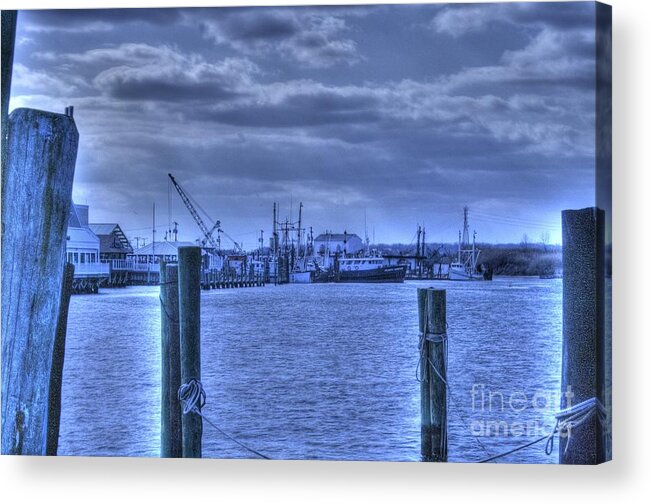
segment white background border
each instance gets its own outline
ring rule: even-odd
[[[648,392],[651,352],[649,322],[651,307],[647,293],[649,270],[649,182],[651,133],[650,128],[651,2],[644,0],[610,0],[613,6],[614,144],[614,388],[614,462],[598,467],[392,463],[132,459],[122,458],[82,458],[0,457],[0,499],[4,502],[101,502],[262,502],[266,503],[397,502],[555,502],[586,501],[617,503],[651,497],[651,446],[646,428],[651,425]],[[0,1],[1,9],[88,7],[179,6],[184,2],[155,0],[109,1],[94,0]],[[187,5],[286,5],[312,2],[281,1],[223,2],[194,0]],[[351,3],[327,0],[326,4]],[[374,3],[361,0],[354,3]]]

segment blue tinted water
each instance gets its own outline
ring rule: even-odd
[[[446,282],[390,284],[329,284],[268,286],[261,288],[207,291],[202,293],[202,379],[209,398],[203,412],[230,434],[273,458],[407,461],[420,459],[420,387],[416,379],[418,328],[416,288],[430,285],[447,289],[450,405],[449,460],[472,461],[510,449],[548,431],[560,400],[562,281],[527,278],[498,278],[491,282]],[[125,289],[101,290],[99,295],[74,296],[71,303],[64,375],[60,455],[159,456],[160,403],[160,311],[157,287],[133,287]],[[236,458],[250,455],[206,424],[203,439],[204,457]],[[542,443],[500,460],[504,462],[555,463],[558,453],[547,456]]]

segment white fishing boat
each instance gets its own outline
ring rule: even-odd
[[[457,261],[451,263],[448,272],[448,280],[484,280],[484,274],[478,267],[478,259],[481,251],[476,248],[476,232],[473,232],[473,239],[470,245],[469,240],[468,207],[464,207],[464,224],[463,233],[459,231],[458,252]]]
[[[292,271],[289,275],[289,283],[299,283],[304,284],[311,283],[312,279],[312,271]]]

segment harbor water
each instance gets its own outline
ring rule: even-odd
[[[402,284],[298,284],[202,292],[202,380],[208,397],[203,413],[230,435],[274,459],[317,459],[412,461],[420,460],[420,386],[416,378],[418,358],[418,321],[416,288],[431,286],[447,289],[447,311],[449,347],[449,461],[474,462],[523,444],[550,431],[560,401],[562,281],[558,279],[498,278],[491,282],[406,282]],[[160,310],[158,287],[130,287],[122,289],[101,289],[99,294],[72,296],[65,359],[59,455],[159,456],[160,442]],[[203,433],[203,456],[213,458],[240,458],[252,456],[206,423]],[[548,456],[543,442],[499,460],[514,463],[556,463],[557,448]]]

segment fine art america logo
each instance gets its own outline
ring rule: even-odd
[[[565,392],[544,390],[527,393],[523,390],[519,390],[508,393],[497,390],[491,390],[484,384],[473,384],[470,394],[471,398],[471,408],[473,419],[469,426],[472,435],[489,437],[493,436],[524,437],[542,436],[547,435],[554,431],[556,422],[555,415],[561,404],[561,398],[566,398],[563,402],[565,408],[570,408],[573,404],[574,393],[569,385]],[[567,435],[561,431],[562,436]]]

